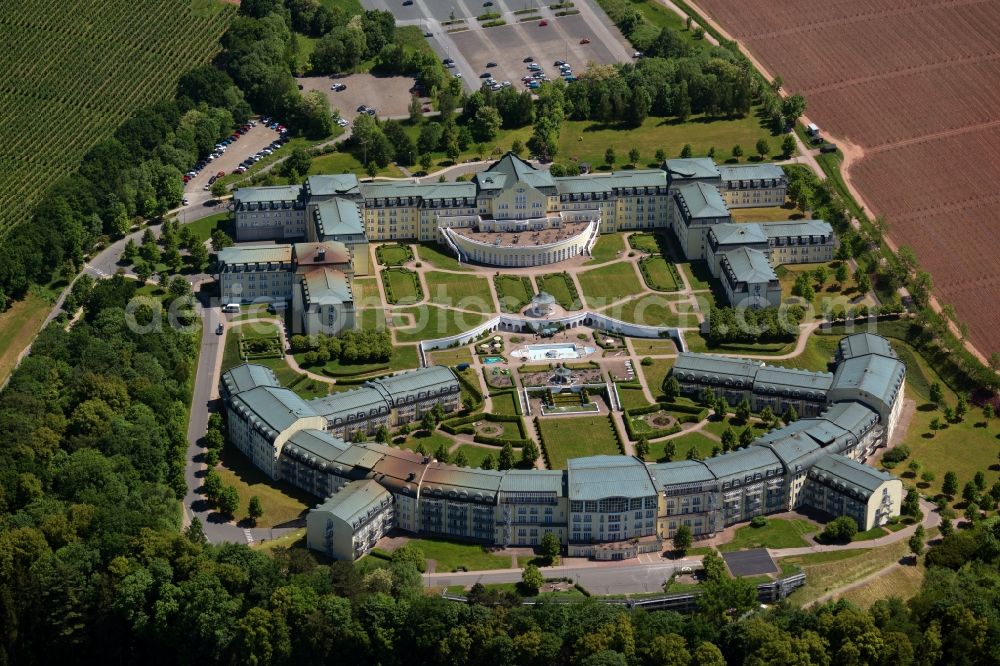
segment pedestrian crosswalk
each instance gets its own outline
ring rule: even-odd
[[[100,269],[89,264],[85,264],[85,271],[95,275],[102,278],[108,277],[108,273]]]
[[[247,541],[248,545],[253,545],[254,543],[254,539],[252,533],[250,529],[244,529],[243,531]]]

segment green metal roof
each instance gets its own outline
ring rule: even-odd
[[[825,484],[843,490],[855,490],[865,497],[869,496],[879,488],[885,482],[895,480],[893,476],[841,455],[827,454],[818,458],[810,471],[809,477]]]
[[[542,492],[555,493],[561,496],[563,492],[565,480],[565,472],[558,470],[509,470],[504,472],[500,487],[501,493],[506,492],[512,493],[519,492]]]
[[[471,182],[460,181],[456,182],[422,184],[402,181],[381,182],[364,182],[360,184],[360,190],[363,197],[367,199],[376,198],[401,198],[412,197],[420,199],[476,198],[476,185]]]
[[[838,341],[838,358],[846,359],[869,354],[877,354],[897,359],[897,354],[892,348],[888,340],[884,337],[868,333],[861,333],[847,336]]]
[[[255,424],[272,439],[293,425],[300,419],[317,416],[316,412],[300,397],[290,389],[270,386],[261,386],[243,392],[231,398],[234,408],[247,416],[248,420]]]
[[[781,167],[772,163],[759,163],[761,164],[730,165],[722,165],[718,167],[718,172],[723,181],[744,181],[773,179],[782,180],[786,179],[785,173]]]
[[[280,245],[272,244],[265,245],[250,245],[232,246],[221,249],[218,254],[218,260],[221,265],[229,266],[256,264],[291,264],[292,258],[292,246],[285,244]]]
[[[231,396],[260,386],[267,386],[280,387],[280,383],[271,369],[263,365],[248,363],[244,363],[230,369],[223,374],[220,381]]]
[[[826,372],[818,372],[775,366],[765,366],[757,371],[754,382],[754,390],[758,392],[767,392],[771,389],[779,393],[791,391],[794,396],[816,399],[824,397],[832,384],[833,374]]]
[[[762,361],[690,352],[680,352],[671,371],[680,381],[705,378],[718,380],[719,384],[724,384],[728,380],[740,387],[749,389],[757,372],[763,365]]]
[[[349,482],[315,508],[316,511],[327,512],[353,526],[357,525],[376,512],[385,504],[392,501],[391,493],[375,481],[369,479]]]
[[[632,498],[656,495],[657,491],[646,465],[634,457],[603,455],[569,459],[567,463],[568,473],[568,491],[570,500],[596,500],[613,497],[625,497]]]
[[[379,390],[392,405],[406,402],[410,398],[417,398],[428,391],[438,391],[442,389],[459,390],[458,381],[453,372],[445,366],[429,366],[429,367],[408,371],[370,381],[367,385]]]
[[[307,193],[312,196],[331,196],[342,195],[346,196],[357,195],[359,191],[359,180],[355,174],[332,174],[330,175],[317,175],[309,176],[305,182],[305,188]]]
[[[321,465],[334,466],[334,461],[351,446],[342,439],[322,430],[311,429],[299,430],[291,436],[283,447],[283,454],[289,454],[299,458],[311,459],[314,465]]]
[[[888,411],[901,387],[905,374],[905,366],[896,359],[876,354],[871,354],[844,360],[837,367],[832,386],[833,390],[855,390],[867,393],[883,403],[879,409]]]
[[[833,238],[833,230],[830,224],[822,220],[800,220],[796,221],[774,222],[760,222],[760,226],[765,235],[770,238],[809,237],[813,236]]]
[[[473,177],[480,190],[492,190],[509,188],[520,182],[538,189],[554,188],[555,183],[549,171],[535,168],[512,152],[508,152],[500,159],[492,164],[484,171],[478,173]]]
[[[555,185],[558,193],[564,194],[608,192],[633,188],[658,187],[662,188],[667,185],[665,172],[658,169],[635,169],[637,170],[619,171],[608,173],[599,173],[555,178]]]
[[[286,186],[267,186],[240,188],[235,191],[234,196],[234,201],[237,205],[255,203],[288,202],[293,202],[298,200],[301,194],[301,187],[298,185],[290,185]]]
[[[720,175],[720,170],[711,158],[705,157],[685,158],[669,159],[664,162],[664,169],[669,175],[672,182],[679,180],[704,179],[718,179]]]
[[[778,457],[768,448],[764,446],[752,446],[727,453],[707,459],[703,462],[719,481],[737,479],[742,482],[746,481],[747,475],[751,477],[759,473],[765,479],[767,470],[782,471],[782,464]]]
[[[730,214],[726,205],[716,186],[700,182],[694,182],[679,186],[676,191],[682,207],[686,211],[685,215],[690,219],[713,218],[728,218]]]
[[[343,419],[360,414],[388,413],[390,408],[381,392],[369,386],[362,386],[356,388],[313,399],[309,401],[310,406],[320,415],[330,421],[339,418]]]
[[[777,276],[766,257],[761,251],[745,247],[741,247],[723,253],[722,260],[722,267],[731,283],[743,282],[753,284],[770,282],[778,280]]]
[[[834,404],[816,418],[830,423],[834,426],[853,433],[859,437],[872,428],[878,421],[878,414],[860,402],[850,401],[842,401]]]
[[[335,198],[328,201],[319,202],[315,206],[315,222],[317,226],[318,236],[324,240],[329,239],[336,239],[340,237],[364,234],[364,230],[360,210],[356,203],[340,198]]]
[[[665,487],[686,484],[706,483],[715,481],[716,477],[702,461],[688,460],[680,460],[655,464],[650,467],[650,471],[658,490],[663,490]]]
[[[816,441],[803,432],[790,433],[785,436],[775,440],[766,442],[760,441],[754,443],[755,446],[766,447],[774,453],[788,471],[793,473],[810,467],[822,453],[822,449]]]
[[[719,245],[730,245],[767,244],[768,238],[758,223],[722,223],[713,226],[709,232],[712,239]]]
[[[301,276],[304,289],[304,302],[308,305],[316,304],[321,305],[335,305],[353,303],[353,297],[350,282],[342,271],[326,267],[320,266],[306,269],[299,268],[297,274]]]

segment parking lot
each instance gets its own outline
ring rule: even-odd
[[[211,177],[222,170],[227,174],[232,173],[242,161],[258,152],[278,138],[279,133],[259,123],[227,148],[220,157],[210,162],[193,178],[186,184],[184,197],[189,200],[189,205],[194,206],[199,205],[211,199],[212,195],[204,189]]]
[[[299,78],[297,82],[303,86],[303,91],[320,90],[328,97],[332,109],[339,109],[341,116],[350,122],[358,115],[357,108],[362,105],[367,105],[375,108],[379,118],[407,117],[411,95],[410,90],[416,82],[412,77],[376,77],[370,74],[354,74],[347,76],[332,77],[328,76]],[[341,91],[332,91],[331,86],[336,83],[345,84],[347,88]]]
[[[575,15],[558,17],[549,7],[556,1],[534,0],[413,0],[411,5],[403,5],[404,0],[361,0],[365,8],[392,11],[400,25],[414,25],[430,35],[429,42],[438,56],[455,60],[454,74],[461,74],[469,89],[478,89],[481,83],[480,75],[488,70],[497,81],[508,80],[521,87],[520,79],[527,73],[523,59],[530,54],[542,67],[551,80],[559,73],[552,64],[556,59],[572,63],[574,75],[585,72],[587,62],[608,63],[630,61],[632,48],[604,12],[591,0],[574,0]],[[488,12],[500,14],[507,25],[483,29],[476,17]],[[440,23],[450,21],[452,15],[461,22],[444,26]],[[496,61],[498,67],[487,70],[485,64]],[[534,9],[534,12],[514,14],[526,9]],[[534,20],[518,21],[529,17],[538,17]],[[458,28],[467,28],[457,32],[447,32]],[[580,44],[586,38],[590,43]]]

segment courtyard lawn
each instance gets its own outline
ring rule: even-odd
[[[653,359],[653,364],[648,366],[639,365],[639,370],[643,375],[650,392],[655,398],[662,395],[662,389],[664,381],[674,363],[674,359],[670,358],[666,359]]]
[[[539,292],[546,292],[553,296],[560,305],[567,310],[579,310],[582,306],[576,293],[572,280],[568,275],[561,273],[554,273],[535,278]]]
[[[369,307],[381,307],[382,301],[376,278],[354,278],[352,285],[352,290],[354,298],[355,307],[359,309]]]
[[[239,347],[239,341],[241,336],[246,339],[265,338],[275,337],[279,335],[277,325],[269,322],[252,322],[232,326],[227,330],[222,362],[221,373],[231,368],[242,363]],[[260,361],[255,359],[255,363]]]
[[[641,387],[638,387],[618,385],[617,389],[620,401],[623,409],[628,410],[644,407],[650,404],[645,397]]]
[[[827,371],[835,355],[841,335],[824,335],[812,334],[808,339],[802,354],[781,363],[798,368],[816,371]]]
[[[239,508],[234,516],[238,522],[248,518],[247,511],[250,497],[255,495],[259,497],[264,510],[263,516],[257,522],[258,527],[273,527],[304,517],[305,512],[316,503],[316,498],[282,481],[272,481],[232,445],[227,444],[222,451],[222,462],[217,469],[224,486],[234,486],[239,494]]]
[[[23,300],[13,302],[8,310],[0,315],[0,385],[5,381],[16,365],[18,355],[30,344],[41,327],[52,306],[47,300],[33,293],[29,293]]]
[[[692,289],[697,291],[711,289],[713,279],[709,271],[707,262],[703,261],[684,261],[676,264],[679,271],[683,273]]]
[[[763,355],[785,355],[794,351],[798,341],[766,343],[726,343],[710,347],[704,337],[696,331],[685,331],[683,335],[689,351],[703,353]],[[786,361],[790,366],[798,367],[794,358]]]
[[[409,247],[401,244],[387,244],[378,247],[376,251],[377,256],[382,264],[388,266],[399,266],[409,261],[414,257]]]
[[[439,350],[433,351],[428,353],[431,361],[434,364],[453,366],[463,363],[470,363],[474,360],[472,354],[467,347],[459,347],[459,348]]]
[[[494,569],[507,569],[512,567],[512,556],[488,553],[482,545],[440,540],[411,539],[407,542],[420,548],[427,560],[435,560],[435,572],[447,572],[454,571],[461,567],[470,571]]]
[[[435,268],[456,271],[470,271],[471,269],[461,263],[449,253],[447,249],[435,243],[422,243],[417,246],[417,260],[429,264]]]
[[[806,219],[806,216],[797,208],[786,206],[735,208],[730,209],[733,222],[764,222]]]
[[[660,461],[666,458],[664,451],[668,444],[672,442],[674,447],[673,461],[686,459],[688,452],[693,446],[703,459],[711,458],[714,449],[721,446],[720,442],[711,439],[696,430],[673,438],[650,442],[650,452],[647,459],[651,461]]]
[[[394,345],[389,360],[370,363],[359,363],[345,364],[336,359],[329,361],[321,366],[306,366],[303,359],[304,353],[296,356],[299,363],[307,369],[318,374],[325,374],[332,377],[353,377],[362,376],[367,374],[411,369],[419,367],[419,356],[415,345]]]
[[[437,307],[422,305],[422,306],[398,309],[394,312],[411,316],[413,322],[398,323],[395,329],[395,336],[397,343],[413,343],[425,340],[452,336],[472,328],[486,321],[487,317],[479,314],[445,309]]]
[[[636,250],[646,252],[653,254],[659,254],[660,250],[656,235],[652,233],[633,233],[628,238],[629,245]]]
[[[714,417],[707,419],[702,429],[703,432],[711,434],[721,438],[723,432],[729,427],[737,437],[748,425],[752,427],[755,435],[760,435],[764,433],[765,429],[762,423],[753,421],[747,425],[733,415],[729,415],[724,419],[716,420]]]
[[[499,415],[518,415],[516,404],[518,399],[513,392],[508,392],[495,395],[490,398],[493,406],[492,413]]]
[[[203,242],[208,241],[216,230],[221,230],[226,233],[231,237],[233,236],[232,225],[232,214],[228,212],[224,212],[205,217],[194,221],[184,225],[191,229],[199,240]]]
[[[767,526],[756,528],[749,525],[737,529],[733,540],[718,547],[720,551],[727,552],[757,548],[789,548],[804,547],[810,545],[810,541],[806,537],[819,531],[819,526],[811,521],[803,519],[768,519]]]
[[[769,130],[762,129],[754,109],[745,118],[720,120],[696,116],[683,123],[658,117],[648,117],[639,128],[626,128],[621,125],[607,125],[591,121],[567,121],[562,126],[558,148],[558,154],[561,160],[590,163],[594,168],[606,168],[604,160],[606,149],[613,148],[617,157],[615,168],[620,169],[626,166],[629,150],[637,147],[641,150],[638,167],[655,166],[653,156],[655,148],[662,148],[670,158],[678,156],[686,144],[690,144],[694,156],[705,156],[713,146],[721,158],[734,144],[741,144],[745,150],[751,149],[759,138],[769,136]]]
[[[617,301],[629,296],[642,293],[643,289],[636,274],[634,267],[628,262],[618,262],[579,273],[577,275],[585,300],[590,308],[601,308],[612,302]]]
[[[624,249],[623,233],[607,233],[599,236],[591,252],[592,258],[584,263],[587,265],[591,265],[603,263],[617,258]]]
[[[442,444],[446,449],[454,445],[455,441],[444,433],[440,431],[429,432],[424,430],[418,430],[411,433],[404,438],[400,437],[393,438],[393,444],[412,451],[415,451],[422,446],[425,453],[431,456]]]
[[[629,338],[628,343],[632,349],[634,354],[638,356],[678,354],[676,345],[673,340],[660,338]]]
[[[678,291],[679,287],[677,278],[675,278],[674,270],[662,256],[654,256],[644,259],[640,263],[640,271],[649,288],[659,291]]]
[[[453,307],[477,312],[490,313],[496,312],[496,307],[486,278],[443,272],[430,271],[424,274],[427,283],[429,302],[448,307]]]
[[[383,282],[386,288],[388,300],[394,304],[413,304],[421,298],[421,290],[417,273],[406,269],[395,268],[382,270]]]
[[[521,311],[532,300],[534,293],[530,277],[500,274],[494,277],[494,282],[502,311],[515,313]]]
[[[815,291],[813,298],[809,302],[812,306],[816,314],[830,311],[838,306],[848,308],[853,306],[851,301],[859,296],[856,282],[853,277],[853,272],[844,284],[838,284],[834,276],[839,261],[803,264],[788,264],[780,266],[775,271],[779,278],[781,285],[783,302],[788,302],[805,305],[805,301],[800,297],[792,295],[792,290],[796,281],[802,274],[812,272],[821,266],[826,266],[828,274],[828,278],[824,285],[812,279],[811,283]],[[864,303],[870,306],[874,304],[870,297],[866,297]]]
[[[467,467],[476,468],[481,468],[481,465],[487,456],[492,456],[493,460],[497,461],[500,451],[500,447],[492,447],[463,444],[449,454],[452,464],[459,451],[464,452],[468,462]]]
[[[647,293],[622,303],[617,303],[601,312],[613,318],[643,325],[656,326],[689,327],[697,326],[697,316],[691,312],[692,307],[690,303],[681,303],[676,306],[685,314],[675,313],[669,304],[672,299],[656,294]]]
[[[566,469],[567,459],[597,455],[620,455],[616,435],[606,414],[601,416],[540,418],[539,422],[545,449],[552,469]]]

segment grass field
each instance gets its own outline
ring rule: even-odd
[[[419,356],[415,345],[394,345],[389,361],[384,362],[344,364],[337,360],[332,360],[320,367],[310,366],[306,368],[313,372],[320,373],[324,371],[331,376],[360,376],[372,373],[412,369],[419,366]],[[303,353],[296,357],[300,364],[304,364]]]
[[[539,292],[546,292],[553,296],[560,305],[567,310],[579,310],[582,306],[578,299],[574,298],[571,286],[571,278],[561,273],[555,273],[536,277],[536,283]]]
[[[395,331],[396,341],[400,343],[412,343],[424,340],[451,336],[474,327],[484,322],[487,317],[477,314],[445,309],[433,306],[417,306],[419,307],[402,308],[395,310],[401,313],[411,315],[414,321],[413,326],[397,327]]]
[[[592,308],[601,308],[612,302],[620,300],[625,297],[641,293],[643,289],[636,274],[634,267],[629,262],[619,262],[578,273],[577,278],[588,306]]]
[[[515,406],[517,399],[513,393],[505,393],[493,396],[491,399],[493,407],[492,413],[500,415],[518,415]]]
[[[247,518],[247,509],[250,497],[255,495],[259,497],[264,510],[263,516],[257,522],[258,527],[273,527],[295,520],[304,514],[316,501],[314,497],[283,482],[271,480],[234,447],[228,444],[223,448],[222,463],[217,468],[224,486],[234,486],[239,494],[239,508],[234,517],[238,522]]]
[[[419,300],[420,295],[419,278],[418,274],[407,269],[396,268],[382,270],[382,279],[387,288],[387,296],[393,304],[412,304]]]
[[[684,331],[684,338],[689,350],[693,352],[708,353],[766,355],[783,355],[793,352],[796,346],[796,341],[769,343],[727,343],[710,347],[704,337],[695,331]],[[787,364],[798,367],[796,360],[794,358],[786,361]]]
[[[427,283],[429,301],[435,304],[483,313],[496,311],[496,307],[486,278],[435,271],[429,271],[424,274]]]
[[[806,537],[818,531],[818,526],[813,522],[802,519],[769,519],[766,526],[757,528],[748,525],[737,529],[733,540],[718,547],[720,551],[726,552],[757,548],[790,548],[803,547],[811,544]]]
[[[804,299],[792,295],[792,289],[796,281],[802,274],[812,272],[821,266],[825,266],[829,276],[824,286],[812,279],[811,283],[815,291],[814,296],[810,302],[816,313],[827,312],[838,306],[846,308],[851,307],[851,300],[859,295],[857,289],[857,284],[853,277],[853,272],[844,284],[838,284],[834,276],[835,271],[840,261],[831,262],[787,265],[780,266],[776,271],[781,284],[783,301],[806,305]],[[874,303],[869,297],[864,302],[870,306]]]
[[[417,260],[428,264],[439,269],[465,271],[472,270],[462,264],[442,247],[438,244],[426,243],[422,243],[417,246]]]
[[[661,256],[652,256],[641,261],[641,268],[645,269],[643,277],[649,287],[652,289],[660,291],[677,291],[679,286],[673,272],[665,259]]]
[[[352,289],[355,305],[358,309],[366,307],[376,307],[381,306],[382,302],[376,278],[355,278],[352,283]]]
[[[662,394],[662,389],[663,383],[670,369],[674,363],[674,359],[653,359],[653,364],[649,366],[639,366],[639,370],[643,375],[646,381],[648,387],[654,398]]]
[[[678,353],[676,345],[673,340],[652,338],[648,339],[642,338],[630,338],[629,343],[635,354],[640,356],[651,355],[661,355],[674,354]]]
[[[665,460],[665,447],[671,441],[676,449],[672,460],[681,460],[685,459],[688,451],[693,447],[706,459],[710,457],[714,448],[721,446],[719,442],[709,438],[699,432],[695,431],[678,437],[650,442],[650,452],[646,460],[653,461]]]
[[[850,602],[862,608],[868,608],[878,600],[896,597],[905,601],[915,596],[920,590],[926,570],[922,563],[916,566],[908,562],[889,570],[862,585],[846,591],[836,597]]]
[[[628,410],[646,406],[650,404],[645,398],[642,389],[638,387],[618,386],[618,392],[620,401],[623,409]]]
[[[366,173],[365,165],[351,153],[335,151],[330,153],[313,158],[307,175],[339,173],[353,173],[361,175]],[[405,175],[393,162],[385,167],[378,169],[377,176],[381,176],[393,178],[399,178]],[[275,184],[285,184],[287,179],[278,177]]]
[[[433,363],[452,366],[462,363],[471,363],[473,359],[472,354],[468,348],[464,347],[441,350],[429,352],[429,357]]]
[[[566,121],[562,127],[558,148],[560,159],[589,163],[596,166],[604,165],[605,150],[612,147],[618,157],[616,168],[622,168],[631,149],[640,148],[640,159],[638,167],[645,168],[650,165],[660,167],[652,157],[656,148],[663,148],[669,157],[678,157],[686,144],[691,144],[693,156],[705,156],[713,146],[717,152],[717,159],[724,160],[732,146],[740,143],[746,152],[751,151],[757,140],[769,136],[769,132],[761,127],[754,112],[743,119],[717,120],[698,115],[683,123],[657,117],[648,117],[640,127],[624,131],[617,125],[604,125],[591,121]]]
[[[909,553],[906,539],[883,547],[854,551],[863,556],[849,557],[800,565],[806,574],[806,584],[788,597],[789,601],[798,605],[805,605],[815,600],[824,594],[875,573],[898,561]],[[796,563],[801,557],[783,558],[782,562]],[[870,582],[878,582],[880,577]]]
[[[412,253],[407,246],[399,244],[387,244],[379,247],[377,254],[381,259],[381,264],[389,266],[396,266],[404,264],[412,258]]]
[[[605,454],[616,455],[620,453],[615,434],[607,416],[602,416],[539,419],[542,435],[552,469],[565,469],[567,460],[571,458]]]
[[[692,307],[689,303],[682,303],[677,306],[684,314],[675,313],[669,304],[672,299],[656,294],[647,293],[631,300],[613,305],[602,312],[608,316],[625,321],[644,325],[655,326],[694,327],[698,324],[696,315],[691,311]]]
[[[210,239],[214,231],[219,230],[223,231],[232,237],[232,231],[231,226],[232,216],[229,212],[224,212],[208,216],[194,221],[186,225],[195,235],[200,241],[204,242]]]
[[[512,559],[510,555],[498,555],[489,553],[480,545],[438,540],[411,539],[409,543],[420,548],[427,559],[435,561],[435,571],[440,572],[454,571],[459,567],[463,567],[467,570],[505,569],[511,567]]]
[[[706,262],[702,261],[694,261],[692,262],[682,262],[677,264],[678,270],[684,274],[688,282],[693,290],[707,290],[711,288],[711,284],[712,278]]]
[[[617,258],[620,252],[624,250],[623,234],[619,233],[609,233],[600,235],[591,252],[592,258],[584,263],[590,265],[603,263],[611,260]]]
[[[635,250],[647,252],[653,254],[658,254],[660,250],[655,234],[651,233],[633,233],[628,238],[629,245]]]
[[[459,451],[464,452],[468,461],[468,467],[475,468],[480,468],[483,461],[487,456],[492,456],[494,460],[497,460],[499,454],[500,448],[488,448],[467,444],[463,444],[450,454],[452,463]]]
[[[778,221],[800,219],[806,218],[797,208],[793,208],[786,206],[773,206],[770,207],[731,208],[731,213],[733,222],[751,222]]]
[[[18,355],[28,346],[39,331],[52,305],[40,296],[30,293],[24,300],[13,302],[10,308],[0,315],[0,386],[4,383],[16,364]]]
[[[500,274],[494,277],[494,280],[502,311],[507,312],[518,312],[530,302],[534,295],[530,277]]]
[[[450,447],[456,442],[441,431],[428,432],[423,430],[419,430],[410,434],[401,442],[394,441],[393,443],[409,450],[417,450],[421,445],[427,454],[433,454],[439,446]]]
[[[139,107],[172,98],[180,75],[192,67],[208,62],[220,49],[219,39],[236,13],[234,6],[194,9],[190,3],[160,0],[139,3],[122,0],[79,0],[71,3],[10,0],[0,14],[5,49],[0,70],[0,89],[3,93],[5,121],[0,128],[0,145],[4,145],[4,168],[0,172],[0,236],[20,220],[28,219],[26,212],[50,184],[72,171],[91,147],[108,136]]]

